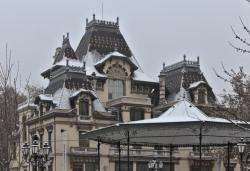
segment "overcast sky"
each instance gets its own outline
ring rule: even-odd
[[[230,28],[231,24],[239,33],[243,33],[239,17],[242,17],[246,25],[250,26],[250,5],[244,0],[156,0],[149,1],[141,0],[66,0],[22,0],[18,1],[10,0],[0,0],[0,55],[1,63],[4,59],[6,41],[13,52],[13,61],[19,61],[22,78],[27,77],[31,72],[31,82],[35,84],[41,84],[46,86],[47,82],[39,75],[52,64],[52,60],[56,47],[61,46],[63,33],[70,32],[70,41],[75,50],[85,30],[85,18],[91,19],[94,12],[97,19],[101,19],[101,4],[104,3],[104,19],[107,20],[115,21],[117,16],[120,18],[120,28],[131,49],[145,72],[152,77],[157,78],[164,62],[168,65],[183,59],[183,54],[186,54],[188,60],[196,60],[197,56],[200,56],[201,68],[210,84],[218,95],[225,86],[225,83],[218,79],[211,68],[215,68],[221,72],[220,62],[223,62],[226,67],[235,69],[239,66],[244,66],[246,71],[250,74],[250,55],[238,53],[228,45],[228,40],[236,44]]]

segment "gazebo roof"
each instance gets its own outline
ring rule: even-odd
[[[146,119],[144,120],[129,122],[125,124],[139,124],[156,123],[172,123],[179,122],[177,123],[184,122],[214,122],[229,123],[231,122],[227,120],[222,118],[210,117],[208,116],[191,103],[185,100],[182,100],[177,103],[170,108],[159,116],[159,117],[151,119]]]
[[[167,146],[171,144],[175,146],[189,146],[198,145],[200,142],[200,137],[202,137],[202,145],[212,146],[217,145],[224,145],[228,143],[237,143],[240,138],[250,139],[250,133],[249,129],[250,127],[248,123],[237,121],[232,121],[220,118],[209,117],[188,101],[182,100],[163,113],[160,117],[151,119],[122,123],[91,131],[85,134],[86,138],[94,140],[99,140],[104,143],[113,144],[119,142],[122,144],[127,144],[127,139],[129,135],[131,145],[135,144],[148,145],[158,145]]]

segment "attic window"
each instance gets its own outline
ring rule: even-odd
[[[206,102],[205,97],[206,99],[206,90],[202,88],[203,89],[198,89],[198,103],[201,104],[205,104]]]
[[[79,102],[79,115],[82,116],[89,116],[89,101],[86,99],[80,99]]]
[[[44,115],[43,114],[43,104],[40,104],[39,110],[40,112],[40,116]]]

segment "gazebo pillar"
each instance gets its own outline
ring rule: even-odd
[[[118,145],[118,170],[121,171],[121,151],[120,140],[117,145]]]
[[[227,163],[228,167],[227,165],[227,171],[230,171],[230,142],[228,142],[227,149]]]
[[[98,152],[98,171],[100,171],[100,148],[101,142],[102,141],[98,140],[97,148]]]
[[[202,171],[202,128],[203,124],[202,122],[200,126],[199,141],[199,163],[200,171]]]
[[[168,170],[172,171],[172,167],[173,161],[172,163],[173,159],[172,161],[173,157],[172,159],[173,155],[173,147],[171,143],[170,145],[170,169]]]
[[[127,160],[128,164],[127,162],[127,167],[128,171],[130,171],[130,134],[128,129],[127,134]]]

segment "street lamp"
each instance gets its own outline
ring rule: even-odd
[[[156,171],[159,169],[162,169],[163,167],[163,162],[162,161],[158,161],[155,159],[151,160],[148,162],[148,168],[150,169],[154,169]]]
[[[243,154],[245,150],[246,144],[245,145],[244,140],[245,139],[241,138],[239,143],[237,144],[239,153],[240,155],[240,165],[241,169],[240,170],[244,169],[242,167]]]
[[[44,143],[43,148],[39,149],[39,139],[37,135],[34,135],[33,137],[32,135],[31,153],[30,155],[30,148],[29,144],[25,143],[22,147],[22,152],[26,162],[29,163],[31,163],[34,169],[36,170],[37,167],[43,168],[48,160],[48,157],[50,152],[50,148],[47,142]]]

